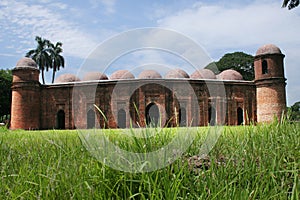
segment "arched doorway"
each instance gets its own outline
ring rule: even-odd
[[[146,108],[146,123],[148,126],[152,126],[157,127],[159,122],[160,114],[159,115],[159,110],[158,106],[154,103],[150,103]]]
[[[214,126],[216,121],[216,113],[215,108],[210,106],[208,110],[208,116],[209,114],[208,119],[208,123],[212,126]]]
[[[56,128],[59,129],[65,129],[65,112],[63,110],[59,110],[57,113],[56,118]]]
[[[181,127],[185,127],[187,125],[186,120],[186,109],[184,108],[180,108],[179,113],[179,122]]]
[[[126,113],[124,109],[120,109],[118,112],[118,127],[121,128],[126,128]]]
[[[243,109],[239,107],[238,106],[237,113],[237,125],[239,125],[243,124],[244,120],[243,113]]]
[[[87,113],[87,127],[88,129],[95,128],[95,114],[94,110],[90,109]]]

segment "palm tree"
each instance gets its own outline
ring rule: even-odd
[[[28,52],[27,51],[26,57],[29,57],[33,59],[37,64],[39,68],[39,69],[42,73],[42,79],[44,85],[45,83],[44,74],[45,68],[47,72],[50,66],[51,68],[51,61],[50,57],[48,53],[49,50],[48,47],[50,43],[50,41],[42,38],[38,36],[37,35],[35,39],[38,43],[36,49],[33,49]]]
[[[284,7],[288,6],[288,8],[289,10],[294,8],[298,6],[300,2],[298,1],[300,0],[284,0],[283,3],[282,7]]]
[[[59,71],[60,67],[64,67],[64,57],[59,54],[63,52],[62,48],[62,44],[61,42],[57,42],[55,45],[51,43],[49,43],[49,50],[51,61],[51,67],[53,71],[52,76],[52,83],[54,83],[55,75],[56,71]]]

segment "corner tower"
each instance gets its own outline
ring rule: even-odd
[[[277,46],[270,44],[261,47],[257,50],[254,61],[255,79],[257,98],[257,122],[270,122],[276,117],[280,120],[283,114],[285,114],[286,108],[286,93],[285,89],[286,83],[286,79],[284,76],[284,63],[283,61],[285,56]]]
[[[12,71],[13,78],[12,87],[12,95],[11,118],[11,124],[10,129],[40,129],[40,90],[39,75],[39,71],[35,62],[30,58],[25,58],[20,59],[17,63],[16,66]]]

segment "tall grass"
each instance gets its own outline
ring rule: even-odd
[[[195,128],[196,139],[182,157],[163,169],[145,173],[128,173],[111,169],[95,159],[83,146],[76,130],[68,131],[51,130],[47,131],[11,131],[4,128],[0,129],[0,157],[1,161],[0,174],[0,199],[299,199],[300,191],[300,124],[280,124],[274,123],[270,125],[226,127],[212,151],[204,158],[198,155],[200,146],[204,140],[207,127]],[[163,129],[160,133],[148,139],[137,139],[126,136],[119,130],[106,130],[109,138],[123,149],[134,152],[145,152],[145,146],[148,152],[168,142],[172,136],[172,129]]]

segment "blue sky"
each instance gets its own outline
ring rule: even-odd
[[[289,106],[300,100],[300,81],[299,77],[300,55],[300,7],[290,11],[281,8],[282,0],[236,1],[216,0],[212,1],[180,0],[172,1],[168,0],[162,1],[130,0],[89,0],[83,1],[29,0],[25,1],[7,0],[1,0],[0,5],[0,68],[13,68],[18,60],[25,55],[28,50],[36,47],[34,39],[37,34],[54,42],[59,41],[63,43],[64,55],[66,62],[66,67],[57,74],[68,73],[76,73],[85,60],[98,45],[117,34],[131,29],[147,27],[160,27],[176,31],[190,38],[199,44],[213,60],[217,60],[226,53],[240,51],[254,55],[257,49],[264,44],[272,43],[280,47],[285,56],[285,73],[287,80],[287,98]],[[145,60],[156,62],[162,59],[152,55]],[[47,82],[50,82],[51,73],[47,73]],[[122,60],[120,59],[116,67],[120,65]],[[138,54],[132,57],[139,59]]]

